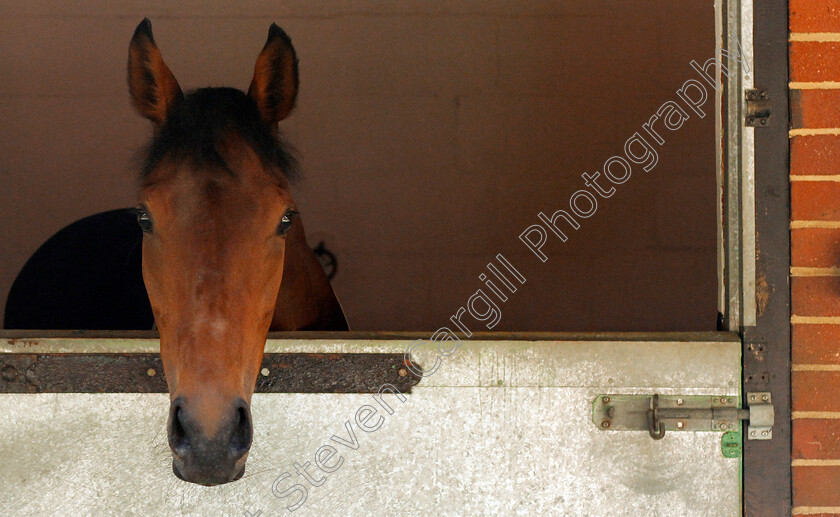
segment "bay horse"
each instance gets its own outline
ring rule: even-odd
[[[271,25],[266,43],[258,56],[248,93],[232,88],[201,88],[184,94],[155,43],[148,18],[137,26],[129,46],[128,85],[134,109],[154,124],[154,136],[144,152],[137,206],[137,219],[142,231],[142,274],[160,337],[160,351],[171,400],[167,429],[175,475],[186,481],[211,486],[241,479],[253,435],[250,405],[269,330],[348,330],[346,319],[319,261],[307,245],[301,218],[289,188],[296,167],[277,126],[293,110],[298,89],[298,61],[289,36],[275,24]]]

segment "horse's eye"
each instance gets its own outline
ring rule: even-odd
[[[297,212],[290,210],[285,213],[277,227],[276,232],[278,236],[284,236],[291,226],[294,218],[297,214]]]
[[[151,234],[153,229],[152,221],[150,216],[144,207],[136,207],[137,220],[138,224],[144,233]]]

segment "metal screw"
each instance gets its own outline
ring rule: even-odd
[[[768,120],[766,118],[762,118],[760,121],[761,126],[762,125],[766,125],[768,124]]]
[[[769,400],[769,396],[767,395],[763,395],[762,398],[762,400],[766,402],[767,401]]]
[[[756,396],[754,395],[750,395],[750,397],[749,397],[751,401],[755,401],[756,400]]]
[[[755,437],[757,433],[755,432],[757,431],[750,431],[750,436],[751,436]]]
[[[601,424],[602,428],[606,428],[605,429],[610,427],[610,422],[607,420],[603,420]]]
[[[146,373],[147,373],[148,376],[153,377],[157,374],[156,373],[155,369],[151,368],[149,368]]]
[[[682,429],[684,426],[683,422],[681,421],[676,422],[677,428]]]
[[[260,372],[262,376],[266,377],[270,374],[270,370],[267,368],[262,368]]]
[[[405,377],[407,374],[408,373],[406,369],[404,368],[400,368],[398,371],[398,375],[401,377]]]
[[[722,422],[719,424],[719,428],[722,430],[723,430],[727,429],[728,425],[726,422]]]
[[[769,434],[769,432],[767,431],[763,431],[762,434],[762,436],[768,436]]]
[[[11,365],[5,365],[2,370],[2,377],[4,381],[9,382],[14,381],[17,377],[18,373],[15,367]]]
[[[683,405],[684,402],[683,399],[679,398],[679,400],[678,398],[676,402],[677,404],[678,405]]]
[[[605,397],[602,397],[602,402],[605,404],[610,402],[611,398],[607,396],[603,396]]]

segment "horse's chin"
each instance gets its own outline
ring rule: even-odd
[[[223,484],[234,482],[242,478],[245,472],[245,461],[242,465],[237,474],[227,481],[217,482],[199,482],[187,480],[180,471],[177,465],[177,463],[173,458],[172,469],[175,476],[183,481],[191,483],[209,487],[216,486]]]

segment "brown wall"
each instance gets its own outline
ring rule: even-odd
[[[340,272],[333,283],[355,330],[420,330],[440,327],[482,285],[477,277],[497,253],[503,253],[528,280],[501,308],[502,320],[494,330],[714,330],[716,313],[714,103],[710,97],[704,120],[693,115],[680,130],[668,134],[656,168],[646,174],[638,168],[563,245],[553,236],[543,249],[550,259],[543,265],[517,237],[538,218],[536,213],[567,209],[570,195],[583,187],[580,173],[600,171],[606,158],[621,153],[623,144],[694,73],[688,63],[714,56],[714,13],[712,1],[674,0],[523,2],[494,0],[467,2],[357,0],[313,5],[309,2],[196,3],[86,1],[68,5],[53,2],[0,0],[0,225],[4,252],[0,256],[0,299],[4,299],[15,274],[40,243],[67,223],[94,212],[133,205],[132,154],[150,134],[149,125],[129,108],[124,79],[127,41],[143,15],[151,18],[159,47],[184,88],[224,85],[246,88],[269,24],[274,20],[289,32],[300,55],[301,91],[297,112],[282,126],[300,151],[306,176],[295,192],[312,245],[322,239],[338,257]]]
[[[791,256],[792,350],[793,478],[794,514],[837,515],[840,510],[840,352],[840,277],[837,266],[840,259],[840,176],[837,165],[840,154],[840,88],[840,6],[828,0],[792,0],[790,4],[790,25],[791,135],[790,146],[791,168]]]

